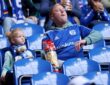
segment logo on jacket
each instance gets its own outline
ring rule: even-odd
[[[57,36],[56,35],[55,40],[58,40],[60,38]]]
[[[74,30],[70,30],[69,33],[71,35],[76,35],[76,31]]]

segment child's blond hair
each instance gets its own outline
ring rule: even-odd
[[[19,31],[23,32],[21,29],[17,28],[15,29],[10,31],[6,33],[6,35],[11,43],[11,39],[12,39],[17,36],[18,32]]]

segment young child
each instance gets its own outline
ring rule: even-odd
[[[9,76],[8,73],[12,71],[13,65],[13,63],[23,58],[33,58],[34,57],[31,52],[32,51],[30,51],[26,48],[25,41],[25,37],[23,32],[21,31],[23,30],[17,29],[13,30],[12,31],[7,33],[7,35],[11,44],[10,49],[9,51],[6,51],[5,56],[4,63],[1,75],[1,81],[9,84],[10,83],[7,83],[11,81],[9,81],[10,78],[8,76]],[[7,80],[7,76],[8,78],[8,81]],[[10,85],[12,85],[11,83]]]

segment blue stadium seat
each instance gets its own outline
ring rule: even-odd
[[[83,76],[88,79],[92,82],[96,84],[94,85],[110,85],[110,73],[106,72],[91,72],[89,73],[88,73],[84,75]]]
[[[11,30],[18,28],[20,28],[24,31],[25,35],[26,36],[29,43],[29,48],[33,50],[40,49],[42,48],[41,42],[42,40],[42,35],[44,32],[44,28],[35,24],[25,23],[19,23],[21,24],[16,24],[11,27]]]
[[[15,81],[15,85],[21,85],[21,83],[29,83],[30,81],[30,77],[31,79],[32,74],[36,74],[44,72],[52,72],[53,70],[51,64],[47,61],[44,60],[40,58],[36,58],[34,59],[22,59],[14,63],[14,70],[13,74],[14,72]]]
[[[98,63],[92,60],[83,58],[71,58],[73,59],[69,59],[63,63],[63,73],[71,78],[75,77],[76,76],[82,75],[86,73],[96,71],[100,71],[100,67]]]
[[[50,72],[44,72],[46,73],[42,73],[35,75],[33,75],[31,81],[32,81],[32,85],[67,85],[69,81],[69,78],[65,75],[60,73]]]
[[[110,62],[110,48],[105,47],[103,48],[96,48],[89,51],[89,55],[90,59],[91,59],[99,63],[103,63]]]
[[[41,35],[34,34],[36,35],[30,36],[32,37],[27,37],[27,40],[29,49],[34,50],[41,50],[42,48],[42,41],[43,37],[41,33]]]
[[[99,23],[94,26],[93,25],[93,29],[97,30],[97,31],[101,32],[102,36],[103,34],[104,39],[110,39],[110,33],[109,35],[110,31],[110,24],[107,22],[101,22]]]
[[[87,73],[81,76],[76,77],[70,80],[70,81],[68,85],[110,85],[110,73],[106,72],[91,72]]]
[[[103,39],[93,44],[89,45],[87,45],[83,46],[83,50],[86,51],[88,51],[95,48],[101,47],[105,47],[106,45],[105,46],[105,41]]]
[[[93,25],[93,29],[97,30],[98,31],[102,34],[105,41],[105,45],[109,47],[110,47],[110,23],[106,22],[101,22],[99,23],[94,26]]]
[[[26,23],[28,22],[24,23],[21,23],[13,25],[10,30],[12,30],[18,28],[22,29],[25,34],[26,37],[30,37],[34,35],[40,36],[39,35],[43,33],[44,33],[44,28],[43,28],[40,26],[36,24]]]
[[[5,35],[3,27],[0,25],[0,37],[3,37]]]
[[[42,52],[41,53],[42,45],[42,40],[43,36],[42,36],[44,32],[44,28],[35,24],[27,23],[19,23],[21,24],[16,24],[11,27],[11,30],[18,28],[22,29],[24,31],[25,35],[27,38],[27,40],[28,48],[32,50],[39,51],[41,54]]]
[[[0,38],[0,49],[2,49],[10,46],[10,43],[7,37],[5,36],[1,37]]]
[[[102,40],[99,41],[93,44],[89,45],[87,45],[83,46],[83,50],[84,54],[85,57],[89,58],[89,50],[96,48],[103,47],[107,46],[106,45],[105,42],[106,41],[102,39]]]
[[[101,64],[99,65],[107,65],[107,68],[106,66],[105,70],[109,70],[110,62],[110,48],[106,47],[100,48],[102,47],[98,48],[95,48],[89,51],[89,59],[91,59],[99,63]],[[102,69],[103,70],[104,70],[103,66]]]

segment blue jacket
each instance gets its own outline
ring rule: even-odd
[[[44,38],[43,41],[44,43],[47,39],[47,41],[51,40],[54,44],[56,48],[57,56],[58,54],[58,59],[64,60],[67,59],[74,57],[84,57],[83,54],[83,52],[81,48],[80,51],[76,51],[75,46],[74,47],[75,42],[79,41],[82,37],[83,38],[87,41],[87,44],[90,44],[94,42],[95,41],[99,40],[101,35],[100,35],[98,32],[96,36],[96,31],[92,32],[94,31],[90,29],[83,26],[78,26],[77,24],[73,24],[75,25],[68,26],[64,28],[59,28],[52,30],[46,32],[48,33],[46,33]],[[46,44],[43,44],[43,48],[45,51],[45,48]],[[89,34],[92,34],[92,36],[89,36]],[[97,36],[99,37],[94,37]]]
[[[92,21],[97,20],[106,21],[110,22],[110,18],[107,11],[106,10],[105,8],[104,11],[100,13],[95,12],[92,8],[87,5],[86,5],[82,7],[82,15],[80,21],[82,25],[88,26]]]

